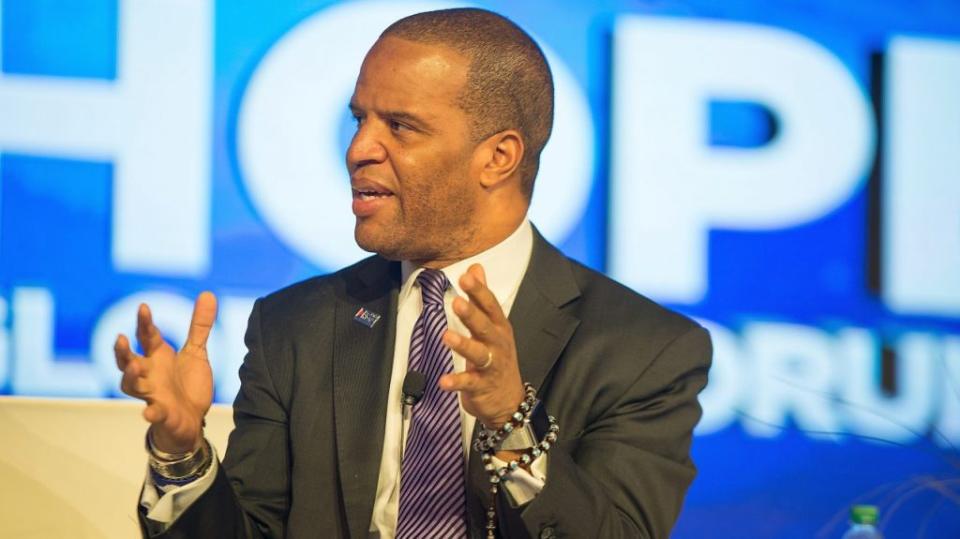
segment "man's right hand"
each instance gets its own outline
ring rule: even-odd
[[[205,344],[216,317],[217,299],[211,292],[202,292],[196,301],[186,342],[178,354],[163,338],[153,322],[149,307],[145,303],[139,306],[137,322],[137,339],[145,355],[135,354],[126,335],[118,335],[114,349],[118,368],[122,371],[121,390],[130,396],[144,400],[147,405],[143,412],[144,418],[151,423],[151,437],[157,449],[170,453],[184,453],[198,448],[202,441],[203,420],[212,403],[213,393],[213,379]]]

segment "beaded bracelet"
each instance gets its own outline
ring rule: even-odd
[[[512,416],[511,421],[507,423],[492,435],[481,430],[480,435],[484,441],[478,438],[475,446],[481,453],[481,458],[485,470],[489,475],[491,498],[491,503],[487,511],[487,522],[486,527],[488,539],[495,539],[496,525],[496,497],[499,491],[499,485],[505,475],[533,462],[537,458],[547,453],[556,442],[559,434],[559,425],[553,416],[547,415],[548,427],[543,439],[535,446],[524,450],[517,459],[512,460],[504,466],[497,467],[493,461],[500,440],[515,428],[519,428],[529,423],[537,405],[536,398],[536,390],[529,384],[525,384],[525,390],[527,397],[521,404],[517,413]],[[505,431],[504,427],[510,424],[514,425]],[[494,438],[497,434],[501,435]]]
[[[474,443],[474,449],[483,452],[489,450],[496,450],[504,439],[515,429],[521,428],[528,422],[536,401],[537,390],[529,383],[524,383],[524,400],[521,402],[517,411],[513,413],[509,420],[496,430],[490,429],[481,423],[481,428]]]

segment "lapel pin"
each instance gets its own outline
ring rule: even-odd
[[[378,314],[361,307],[354,316],[354,320],[370,328],[374,326],[381,317],[382,316]]]

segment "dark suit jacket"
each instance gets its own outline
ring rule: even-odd
[[[709,335],[699,325],[570,260],[535,233],[533,254],[510,314],[523,378],[538,388],[547,412],[557,417],[561,430],[558,444],[550,451],[546,487],[524,508],[511,508],[505,499],[498,500],[500,536],[506,537],[667,537],[696,471],[689,457],[692,429],[702,414],[696,396],[705,385],[711,354]],[[387,389],[390,379],[400,276],[399,265],[375,256],[334,274],[305,281],[258,300],[251,315],[246,337],[248,352],[241,368],[241,388],[234,404],[235,424],[228,451],[214,483],[162,537],[368,537],[383,443]],[[487,483],[477,453],[472,451],[467,474],[468,525],[474,538],[483,536]],[[360,306],[384,316],[372,329],[355,321],[354,315]]]

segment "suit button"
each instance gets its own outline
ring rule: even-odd
[[[548,526],[541,529],[539,536],[539,539],[555,539],[556,537],[555,531],[553,527]]]

